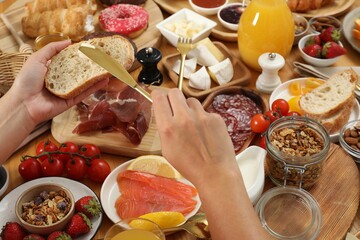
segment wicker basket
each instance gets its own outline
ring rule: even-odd
[[[5,53],[0,50],[0,86],[4,86],[9,88],[13,83],[16,77],[23,65],[27,59],[31,54],[32,53],[19,53],[21,52],[15,53]]]

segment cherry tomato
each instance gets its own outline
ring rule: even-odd
[[[250,126],[253,132],[257,133],[261,133],[266,131],[270,124],[270,120],[269,119],[266,115],[262,114],[257,114],[253,116],[250,123]]]
[[[68,160],[65,166],[65,172],[67,176],[68,177],[75,180],[79,180],[85,178],[86,175],[89,167],[87,166],[86,161],[84,158],[77,156],[72,156],[71,159]]]
[[[37,159],[33,158],[26,158],[19,164],[18,169],[19,172],[22,178],[26,181],[32,180],[35,179],[42,177],[42,168],[41,164]]]
[[[271,108],[273,111],[277,111],[282,116],[286,116],[286,114],[287,114],[289,110],[289,106],[288,102],[284,99],[277,99],[272,103]]]
[[[80,147],[79,152],[80,154],[86,157],[88,157],[92,159],[99,158],[100,158],[100,154],[101,154],[100,150],[96,145],[92,144],[84,144]]]
[[[270,122],[271,123],[278,119],[279,117],[280,119],[280,116],[278,112],[276,111],[269,110],[265,112],[265,115],[269,118]]]
[[[111,169],[109,165],[106,160],[102,159],[95,159],[91,161],[91,165],[88,170],[88,174],[87,177],[91,180],[97,182],[103,182],[110,173],[111,171]]]
[[[51,156],[50,158],[46,158],[42,163],[42,171],[44,176],[61,176],[63,173],[64,167],[63,163],[59,158],[55,156]]]
[[[43,153],[44,152],[53,152],[58,150],[58,149],[57,145],[48,139],[44,141],[42,141],[37,145],[36,150],[36,154],[39,155]],[[45,155],[40,157],[39,158],[40,161],[44,161],[49,156]]]
[[[301,116],[301,114],[295,111],[289,111],[286,116]]]
[[[72,142],[64,142],[66,143],[62,143],[59,147],[59,151],[67,154],[59,154],[58,156],[59,158],[63,163],[65,166],[67,162],[71,157],[70,153],[78,153],[79,150],[78,145]]]
[[[259,141],[259,146],[262,148],[266,150],[266,145],[265,136],[262,136]]]

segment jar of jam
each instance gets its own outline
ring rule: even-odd
[[[300,116],[295,116],[291,117],[284,117],[277,120],[271,124],[266,133],[265,140],[268,153],[267,162],[269,169],[269,176],[273,183],[279,186],[296,186],[300,188],[307,189],[314,185],[319,178],[323,169],[323,165],[328,153],[330,146],[330,138],[325,128],[318,122],[306,117]]]

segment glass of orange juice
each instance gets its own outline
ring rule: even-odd
[[[140,240],[138,239],[145,240],[165,240],[165,236],[163,232],[157,224],[149,220],[140,218],[131,218],[129,219],[122,220],[116,223],[107,231],[105,235],[104,240]]]
[[[258,63],[258,59],[263,53],[270,52],[278,53],[284,57],[288,56],[292,48],[294,37],[294,23],[293,16],[285,0],[252,0],[246,8],[241,16],[238,31],[238,45],[241,58],[247,65],[256,70],[260,71],[261,69]]]

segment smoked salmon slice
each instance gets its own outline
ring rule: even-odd
[[[176,180],[152,174],[138,171],[126,170],[118,175],[117,181],[121,195],[116,201],[115,206],[117,213],[121,219],[132,218],[148,213],[160,211],[173,211],[180,212],[185,215],[191,212],[195,207],[197,203],[193,198],[197,195],[197,190],[193,187]]]

